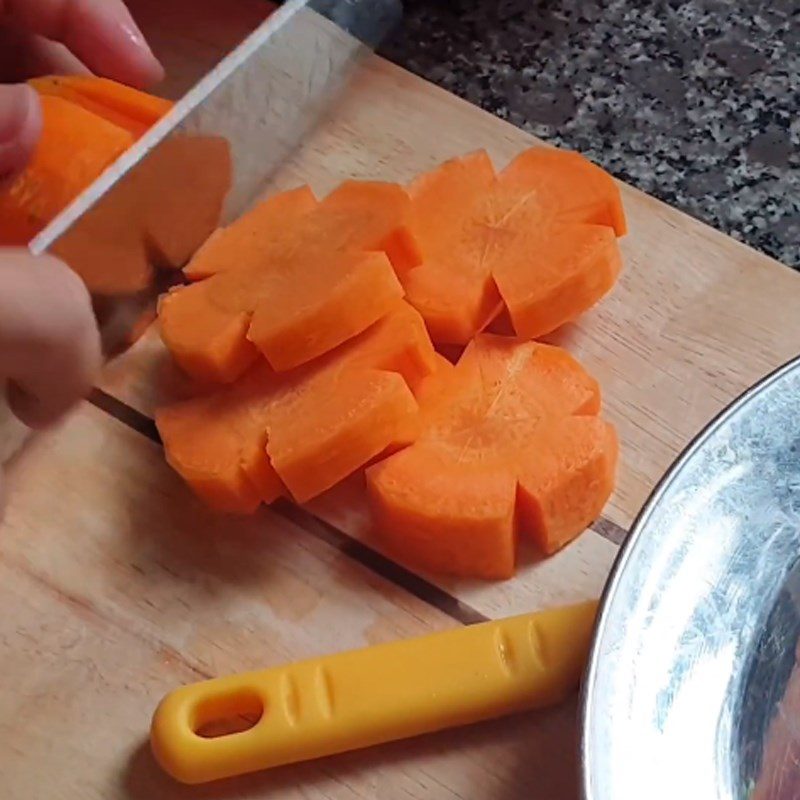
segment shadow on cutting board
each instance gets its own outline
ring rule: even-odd
[[[367,798],[374,800],[473,800],[478,797],[496,800],[578,800],[577,738],[575,734],[576,703],[575,699],[558,708],[494,721],[309,762],[199,786],[181,786],[161,771],[145,742],[134,752],[124,773],[122,796],[129,800],[289,800],[314,797],[336,800]]]

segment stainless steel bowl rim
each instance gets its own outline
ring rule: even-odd
[[[605,634],[617,614],[626,610],[615,605],[620,585],[647,532],[650,521],[681,474],[716,434],[728,425],[765,393],[783,380],[800,372],[800,355],[766,376],[741,394],[704,427],[676,459],[654,489],[637,516],[623,545],[618,553],[601,597],[600,608],[581,693],[580,734],[580,760],[582,775],[581,784],[585,800],[627,800],[627,798],[608,798],[595,793],[590,772],[589,757],[592,744],[590,737],[597,706],[597,680]]]

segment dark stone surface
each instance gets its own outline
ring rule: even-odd
[[[800,268],[800,0],[740,0],[734,4],[720,0],[450,0],[406,0],[405,23],[383,50],[384,55],[470,101],[551,142],[579,150],[622,179],[796,268]]]

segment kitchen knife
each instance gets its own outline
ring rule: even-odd
[[[354,63],[380,41],[401,14],[400,0],[288,0],[182,98],[166,116],[126,152],[29,244],[34,255],[49,252],[59,255],[81,274],[99,275],[100,288],[94,287],[93,298],[107,357],[124,347],[133,324],[169,281],[169,273],[154,268],[160,265],[180,266],[203,241],[197,239],[198,215],[210,219],[209,234],[217,222],[228,223],[248,206],[338,96]],[[201,186],[211,170],[221,170],[222,149],[203,146],[213,142],[225,142],[231,171],[229,188],[223,210],[204,207]],[[124,263],[124,274],[132,276],[126,291],[103,292],[102,269],[112,260]],[[155,247],[133,224],[144,213],[170,240]],[[182,241],[182,231],[193,227],[194,240]]]
[[[399,19],[402,9],[400,0],[288,0],[180,100],[167,114],[29,243],[33,254],[52,253],[61,257],[80,274],[90,271],[98,281],[91,295],[101,331],[104,352],[108,358],[126,348],[131,332],[158,295],[181,273],[156,268],[166,259],[171,265],[188,259],[200,239],[182,241],[179,232],[199,215],[207,216],[208,234],[218,222],[224,224],[246,209],[338,96],[357,60],[376,46]],[[216,165],[208,162],[209,153],[219,158],[220,148],[207,148],[207,143],[223,141],[230,165],[230,186],[223,209],[208,207],[201,189]],[[30,431],[13,417],[0,393],[0,466],[19,450]],[[143,213],[158,224],[169,253],[155,252],[132,220]],[[116,274],[129,274],[132,280],[126,291],[102,291],[102,276],[113,260]]]

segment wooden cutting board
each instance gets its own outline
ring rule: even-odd
[[[351,480],[305,510],[282,504],[244,520],[214,515],[200,505],[164,463],[151,417],[159,398],[181,392],[181,384],[153,330],[108,369],[97,392],[56,429],[33,439],[8,468],[8,501],[0,538],[0,658],[5,676],[0,693],[0,780],[6,800],[139,800],[191,798],[310,798],[328,800],[432,798],[570,800],[578,797],[576,701],[554,709],[199,788],[182,788],[159,773],[145,745],[150,716],[160,697],[180,683],[422,633],[598,595],[623,537],[642,503],[671,461],[713,415],[745,388],[800,350],[800,276],[630,187],[622,187],[631,233],[624,241],[625,273],[612,298],[557,337],[603,382],[607,415],[619,426],[623,450],[618,490],[602,518],[574,544],[550,560],[538,562],[528,553],[516,579],[495,585],[415,575],[384,558],[369,541],[359,480]],[[275,180],[276,189],[307,182],[321,195],[346,176],[404,180],[454,154],[485,146],[499,165],[535,141],[530,136],[374,56],[364,63],[336,111],[295,154]],[[141,0],[133,5],[170,69],[169,93],[178,95],[258,22],[264,7],[258,0],[227,3],[224,25],[213,0],[193,3],[191,14],[168,13],[161,2]]]

